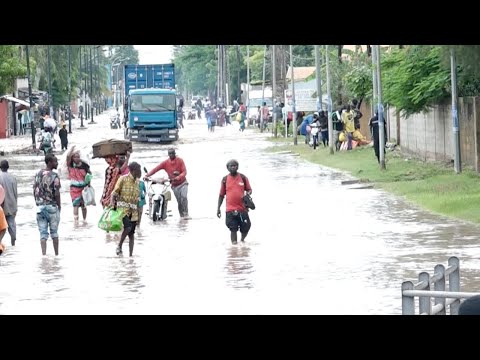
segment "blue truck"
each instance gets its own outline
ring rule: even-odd
[[[125,81],[124,114],[125,128],[124,133],[125,139],[132,141],[161,142],[170,142],[177,141],[179,137],[178,133],[177,110],[177,96],[175,88],[175,70],[173,62],[168,64],[140,65],[124,65],[124,77]]]

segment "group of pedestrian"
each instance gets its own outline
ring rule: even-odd
[[[340,106],[337,110],[332,113],[333,133],[333,137],[336,150],[339,151],[342,147],[342,142],[346,143],[345,150],[351,150],[353,147],[353,141],[359,144],[366,144],[370,143],[366,139],[360,132],[361,127],[360,120],[364,114],[360,113],[358,100],[354,99],[350,105]],[[380,131],[379,125],[378,110],[375,110],[374,115],[369,120],[368,124],[373,143],[374,152],[378,162],[380,162],[380,155],[379,151],[380,141],[379,135]],[[382,117],[384,129],[384,136],[385,144],[387,139],[386,122],[384,117]]]
[[[48,109],[45,114],[41,115],[39,122],[41,131],[38,139],[39,145],[38,150],[43,151],[44,155],[51,153],[56,146],[56,143],[54,135],[58,132],[58,135],[60,139],[61,146],[61,150],[67,150],[68,146],[68,132],[66,128],[65,115],[63,110],[59,112],[60,124],[58,124],[56,120],[49,115]]]
[[[162,162],[142,177],[141,165],[136,162],[129,163],[130,154],[107,157],[108,166],[105,172],[105,181],[101,201],[103,207],[113,207],[122,212],[123,229],[116,250],[117,256],[122,254],[122,246],[126,238],[129,237],[129,255],[133,256],[135,230],[140,223],[145,201],[146,192],[144,180],[147,180],[158,171],[165,170],[178,204],[178,210],[181,218],[190,219],[188,209],[188,190],[187,171],[184,160],[178,157],[174,148],[169,148],[168,159]],[[61,181],[57,172],[58,160],[54,153],[47,153],[44,160],[46,165],[34,175],[33,191],[36,207],[36,220],[39,231],[42,256],[47,254],[47,239],[51,237],[55,255],[59,255],[59,236],[58,231],[61,215]],[[251,226],[248,210],[243,201],[244,194],[251,194],[252,190],[248,178],[238,172],[239,161],[231,160],[227,164],[228,175],[222,179],[218,201],[217,216],[221,217],[221,206],[226,196],[226,225],[230,231],[232,244],[237,244],[237,231],[241,233],[241,242],[245,240]],[[11,239],[11,245],[15,246],[16,239],[17,185],[15,177],[8,173],[9,165],[7,159],[0,162],[0,256],[6,247],[2,241],[8,229]],[[66,157],[74,219],[78,221],[80,207],[85,221],[88,213],[82,194],[85,188],[90,186],[92,175],[89,164],[81,158],[80,151],[73,147]]]
[[[116,177],[115,184],[113,190],[109,191],[110,185],[115,177],[111,178],[106,176],[103,200],[109,199],[108,204],[102,200],[103,205],[123,210],[123,230],[116,251],[117,256],[123,254],[122,245],[128,235],[129,241],[129,256],[133,255],[135,231],[141,219],[146,191],[144,183],[141,179],[141,167],[137,162],[133,162],[128,165],[128,173]],[[244,193],[251,194],[252,190],[248,179],[245,175],[238,173],[238,161],[232,159],[226,164],[229,174],[222,180],[218,202],[217,217],[221,217],[220,208],[226,195],[227,200],[226,207],[226,225],[230,230],[232,244],[237,244],[237,233],[240,229],[242,243],[245,239],[251,226],[248,210],[243,201]],[[188,209],[188,182],[186,178],[187,172],[184,160],[178,157],[174,148],[169,148],[168,153],[168,158],[144,175],[143,180],[146,181],[158,171],[163,170],[167,173],[168,179],[162,179],[170,181],[172,189],[177,201],[180,217],[184,219],[190,219]],[[112,163],[118,170],[128,162],[109,160],[109,166],[105,174],[115,173],[115,169],[111,169]]]

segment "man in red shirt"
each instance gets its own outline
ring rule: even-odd
[[[187,172],[184,161],[179,157],[176,156],[175,149],[171,148],[168,151],[169,159],[164,161],[147,173],[144,179],[145,180],[157,172],[162,169],[166,171],[171,182],[171,186],[178,204],[178,209],[181,217],[185,219],[189,219],[188,210],[188,200],[187,196],[188,192],[188,184],[186,177]]]
[[[217,217],[221,218],[221,212],[220,208],[226,194],[226,226],[231,230],[231,241],[233,245],[237,244],[237,231],[240,230],[241,234],[241,240],[243,243],[250,229],[251,223],[248,215],[248,211],[243,202],[243,198],[246,192],[251,195],[252,191],[248,178],[244,175],[237,172],[239,164],[237,160],[230,160],[227,164],[227,168],[230,174],[224,178],[225,181],[222,180],[218,202]]]

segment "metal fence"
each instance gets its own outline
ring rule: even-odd
[[[436,265],[434,269],[434,273],[431,277],[427,272],[419,272],[418,281],[415,285],[412,281],[406,281],[402,283],[402,315],[416,315],[416,297],[418,297],[418,314],[423,315],[446,315],[447,313],[451,315],[457,315],[461,301],[460,299],[468,298],[480,294],[478,293],[460,292],[460,263],[458,257],[450,257],[448,260],[448,267],[446,268],[440,264]],[[448,282],[448,291],[446,289]],[[434,289],[431,290],[432,284]]]

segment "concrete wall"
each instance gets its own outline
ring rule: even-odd
[[[450,103],[433,107],[429,112],[416,114],[406,119],[398,115],[394,108],[386,108],[387,131],[389,139],[396,139],[404,152],[425,161],[435,161],[450,162],[454,159],[453,136],[453,123]],[[463,163],[473,167],[479,171],[479,152],[478,147],[480,132],[480,98],[468,97],[459,99],[458,105],[461,157]]]

